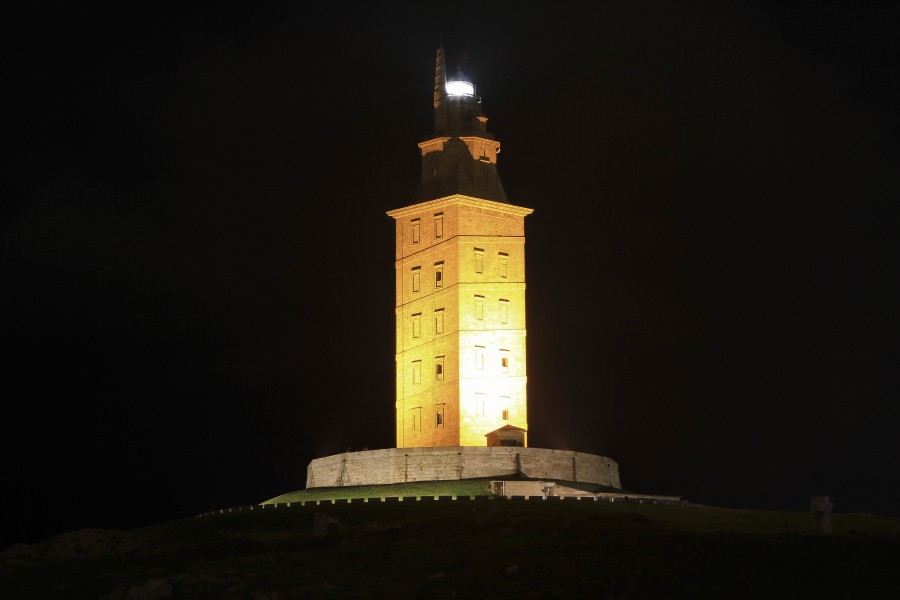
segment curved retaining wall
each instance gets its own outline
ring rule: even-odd
[[[388,484],[419,481],[450,480],[516,475],[517,473],[534,478],[594,483],[621,488],[618,465],[614,460],[606,457],[572,451],[521,447],[496,447],[453,447],[399,448],[343,453],[312,460],[308,465],[306,488]]]

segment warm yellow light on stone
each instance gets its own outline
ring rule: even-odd
[[[526,386],[525,259],[524,219],[533,209],[458,194],[405,207],[387,213],[396,221],[396,407],[397,447],[486,446],[486,434],[507,425],[528,429]],[[417,282],[413,274],[432,268],[440,277],[423,277]],[[438,230],[429,223],[438,217],[442,221]],[[440,318],[422,319],[422,314],[438,314]]]

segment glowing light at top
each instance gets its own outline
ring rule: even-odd
[[[474,96],[475,92],[475,88],[473,84],[467,81],[458,80],[456,81],[447,81],[445,88],[448,96]]]

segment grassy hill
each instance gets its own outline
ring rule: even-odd
[[[490,496],[490,482],[499,480],[516,481],[530,479],[522,476],[497,476],[499,477],[455,480],[441,480],[379,485],[311,488],[283,494],[262,503],[267,504],[356,499],[395,497],[416,497],[429,496],[433,497]],[[582,482],[555,481],[559,484],[593,493],[598,491],[623,492],[624,490],[607,486]]]
[[[492,479],[465,479],[463,480],[443,480],[381,485],[311,488],[287,493],[265,501],[263,504],[337,500],[394,497],[449,496],[490,496],[489,483]]]
[[[186,598],[277,600],[296,598],[873,598],[900,597],[900,519],[863,515],[834,515],[835,536],[808,536],[809,517],[804,513],[640,504],[615,504],[578,501],[512,501],[486,498],[475,500],[340,503],[264,509],[174,521],[131,531],[85,530],[57,536],[41,544],[12,547],[0,555],[0,588],[3,598],[65,599]]]

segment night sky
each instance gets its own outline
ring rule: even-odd
[[[411,204],[419,172],[418,142],[432,132],[433,60],[442,31],[450,73],[458,64],[477,86],[491,130],[503,144],[498,168],[511,203],[536,209],[526,220],[529,445],[602,454],[618,460],[625,488],[722,506],[808,510],[809,495],[829,494],[837,511],[900,515],[897,441],[900,395],[900,79],[897,74],[899,11],[851,3],[612,3],[590,11],[556,2],[536,11],[529,3],[459,2],[401,5],[273,2],[164,8],[158,3],[32,3],[3,18],[4,142],[0,228],[2,539],[3,545],[88,526],[129,528],[263,500],[304,487],[306,464],[316,456],[394,446],[394,229],[385,211]]]

